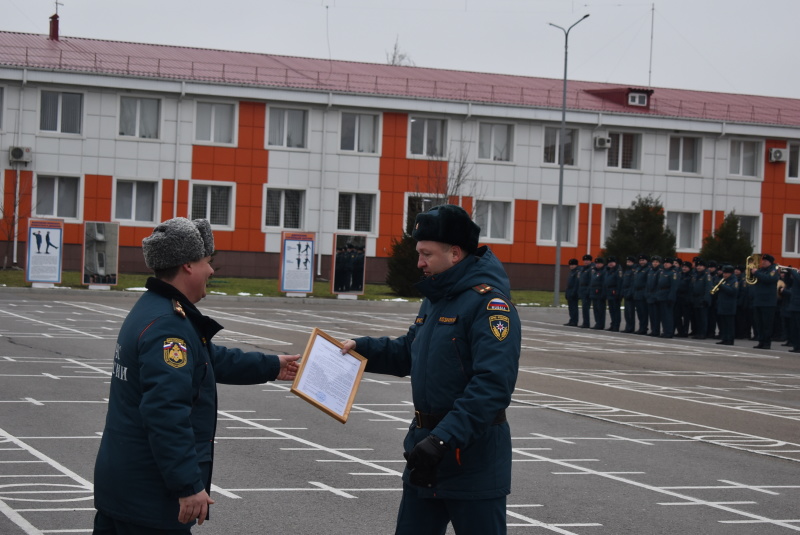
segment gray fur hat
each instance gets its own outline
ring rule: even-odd
[[[148,268],[155,271],[170,268],[199,260],[214,253],[214,239],[209,221],[205,219],[197,219],[193,221],[181,217],[177,217],[160,223],[149,237],[143,239],[142,246],[145,262]]]

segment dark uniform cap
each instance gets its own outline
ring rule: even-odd
[[[612,256],[610,256],[606,259],[608,263],[614,262],[615,264],[617,261],[616,257]]]
[[[653,255],[650,260],[652,261],[656,261],[661,262],[662,260],[662,258],[658,255]]]
[[[729,265],[725,265],[722,269],[723,273],[733,273],[734,271],[734,270],[733,266]]]
[[[592,255],[588,254],[584,254],[586,255],[583,255],[582,260],[586,261],[586,260],[590,261],[594,260],[593,259]]]
[[[638,260],[644,260],[649,261],[650,259],[647,255],[643,254],[641,254],[638,256]]]
[[[705,261],[701,259],[697,259],[695,263],[695,266],[701,266],[706,267],[706,265],[707,265]]]
[[[695,263],[696,263],[703,259],[699,256],[695,256],[693,259],[694,264]]]
[[[687,267],[691,269],[693,266],[692,262],[689,261],[685,261],[683,264],[684,267]]]
[[[633,256],[627,256],[626,259],[626,261],[636,262],[638,260]]]
[[[142,241],[142,249],[147,267],[152,270],[163,270],[198,260],[211,255],[214,251],[214,240],[210,224],[207,219],[197,219],[192,221],[186,218],[178,217],[163,222],[156,226],[151,235]]]
[[[606,263],[604,259],[602,257],[598,257],[594,259],[594,262],[597,263],[605,264]]]
[[[664,257],[663,259],[663,263],[673,263],[673,258],[671,257]]]
[[[427,211],[417,215],[412,236],[416,241],[435,241],[461,247],[466,253],[472,253],[477,250],[480,231],[480,227],[475,224],[464,209],[456,205],[446,204],[434,207]]]
[[[762,256],[762,260],[765,260],[771,263],[774,263],[775,261],[774,257],[772,255],[768,254],[763,254]]]
[[[745,270],[745,266],[743,265],[737,265],[736,267],[735,265],[735,270],[737,270],[741,272],[744,272]]]
[[[574,258],[573,258],[568,261],[568,265],[578,265],[578,260]]]
[[[710,268],[717,268],[718,266],[717,262],[713,260],[709,260],[706,265]]]

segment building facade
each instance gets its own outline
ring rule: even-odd
[[[336,234],[365,235],[368,282],[382,282],[393,239],[401,237],[410,217],[444,195],[470,212],[482,228],[481,243],[489,244],[508,269],[514,288],[552,289],[556,244],[562,80],[556,80],[60,37],[55,30],[49,35],[0,32],[0,149],[10,157],[2,162],[2,226],[8,259],[24,264],[27,218],[58,218],[64,220],[64,269],[81,269],[85,222],[119,222],[120,272],[146,272],[139,246],[157,222],[176,216],[209,218],[220,255],[214,260],[224,276],[278,277],[282,231],[315,232],[318,276],[328,279]],[[654,195],[663,204],[681,256],[693,257],[728,212],[735,211],[758,252],[772,253],[780,264],[800,263],[800,100],[569,81],[564,159],[562,259],[599,253],[619,211],[640,196]]]

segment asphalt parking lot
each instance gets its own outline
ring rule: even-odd
[[[640,534],[780,534],[800,531],[800,356],[780,350],[760,351],[737,339],[736,347],[716,346],[713,340],[669,340],[564,327],[565,310],[521,307],[524,332],[520,374],[509,415],[513,444],[513,488],[507,511],[509,533],[597,535]],[[291,393],[287,382],[245,387],[221,386],[211,520],[194,529],[194,533],[393,534],[403,463],[401,442],[413,413],[408,379],[365,374],[347,424],[343,425]],[[137,296],[118,292],[0,289],[0,534],[91,533],[92,518],[92,471],[104,419],[116,332]],[[301,353],[314,326],[340,339],[361,335],[400,335],[415,317],[415,303],[209,297],[199,307],[226,327],[215,339],[218,344],[278,353]]]

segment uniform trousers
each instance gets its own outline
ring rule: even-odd
[[[652,302],[648,301],[648,311],[650,322],[650,336],[659,336],[661,332],[661,327],[660,308],[658,303],[654,301]]]
[[[675,304],[674,301],[659,301],[658,306],[660,310],[659,313],[662,327],[661,330],[661,336],[670,337],[674,336],[674,308]]]
[[[578,319],[579,315],[578,311],[579,305],[579,301],[577,297],[571,297],[567,299],[569,318],[569,323],[573,325],[578,325]]]
[[[638,333],[645,334],[647,333],[649,316],[648,311],[648,302],[644,299],[638,299],[634,301],[639,325]]]
[[[590,327],[591,322],[590,319],[590,310],[591,300],[587,297],[581,299],[582,318],[582,322],[580,326],[584,327]]]
[[[174,530],[162,530],[150,527],[142,526],[129,523],[118,520],[98,511],[95,516],[94,523],[93,535],[191,535],[191,531],[190,526],[184,529]]]
[[[708,309],[705,305],[700,307],[694,307],[693,320],[693,326],[692,331],[696,337],[705,337],[707,333]]]
[[[620,300],[617,298],[608,299],[608,307],[610,322],[610,328],[615,330],[619,330],[621,322]]]
[[[759,345],[766,347],[770,347],[771,343],[776,306],[757,306],[753,308],[754,314],[754,327],[757,333]]]
[[[633,297],[626,297],[624,302],[624,306],[625,332],[634,332],[635,328],[636,310],[636,306]]]
[[[735,335],[735,314],[717,314],[717,320],[719,325],[721,341],[726,342],[733,343]]]
[[[605,329],[606,309],[606,303],[605,299],[592,299],[592,306],[594,317],[595,323],[594,328],[599,329]]]
[[[404,483],[402,496],[395,535],[445,535],[448,523],[452,523],[456,535],[503,535],[507,534],[506,513],[506,496],[491,499],[471,500],[420,498],[415,488]]]

